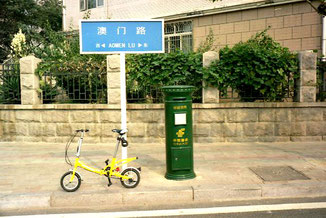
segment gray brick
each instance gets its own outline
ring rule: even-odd
[[[294,109],[292,115],[292,121],[297,121],[295,122],[302,121],[322,121],[323,119],[323,112],[321,108],[316,108],[313,110],[309,108],[304,108],[300,109]]]
[[[254,122],[258,121],[258,110],[256,109],[243,109],[241,110],[231,109],[226,112],[227,122]]]

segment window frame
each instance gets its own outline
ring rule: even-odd
[[[173,33],[166,33],[164,30],[164,39],[166,44],[165,47],[165,52],[170,54],[171,50],[174,51],[178,49],[182,51],[184,51],[184,45],[183,41],[185,36],[190,36],[190,38],[191,44],[188,45],[192,48],[186,51],[187,52],[192,52],[193,50],[193,20],[185,20],[183,21],[171,22],[165,24],[165,27],[167,27],[167,25],[173,25]],[[186,23],[189,22],[191,26],[191,27],[190,31],[186,32],[179,32],[178,34],[177,25],[182,23]],[[173,43],[171,39],[172,38],[176,38],[179,37],[179,48],[172,48],[171,45]],[[167,47],[167,51],[166,49]]]
[[[94,8],[88,8],[88,5],[90,0],[80,0],[79,3],[79,5],[80,11],[84,11],[93,9],[97,8],[101,8],[104,7],[105,3],[105,0],[103,0],[103,4],[101,5],[99,5],[99,0],[96,0],[96,4]],[[85,7],[81,8],[81,2],[85,3],[84,4],[84,6]]]
[[[87,10],[87,0],[79,0],[79,5],[80,11],[84,11]],[[83,6],[85,7],[81,8],[81,2],[83,2]]]

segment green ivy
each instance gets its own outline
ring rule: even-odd
[[[226,47],[220,50],[220,60],[215,62],[208,68],[203,69],[202,64],[202,53],[184,53],[180,51],[174,53],[131,55],[126,55],[127,88],[129,92],[138,92],[145,93],[146,98],[153,99],[153,93],[147,93],[146,88],[151,87],[158,89],[163,86],[168,85],[192,85],[196,87],[194,98],[194,102],[201,102],[202,81],[204,80],[206,85],[217,87],[221,92],[225,94],[228,87],[231,87],[237,91],[243,101],[255,100],[263,98],[268,101],[280,101],[285,98],[288,92],[293,92],[294,81],[297,76],[297,60],[294,54],[276,42],[263,31],[250,39],[246,42],[241,42],[237,44],[232,48]],[[92,77],[92,72],[106,72],[106,55],[83,55],[79,54],[79,42],[77,36],[68,36],[62,33],[57,33],[49,30],[43,39],[42,48],[35,50],[35,55],[43,60],[38,66],[38,73],[41,77],[46,73],[69,73],[88,72],[90,76],[87,78],[87,84],[92,87],[99,80],[106,85],[106,78],[96,78]],[[50,87],[44,80],[40,85],[43,90],[57,87]],[[70,83],[65,87],[59,87],[66,90],[70,89]],[[256,97],[248,99],[249,95]],[[56,89],[51,91],[55,93]]]
[[[225,95],[228,87],[235,89],[239,94],[242,101],[253,101],[259,99],[263,99],[267,101],[282,101],[286,96],[288,92],[293,93],[294,79],[298,77],[298,65],[296,55],[290,52],[288,48],[285,48],[268,36],[266,30],[257,34],[246,42],[241,42],[237,44],[232,48],[226,47],[220,50],[220,60],[213,63],[209,68],[205,69],[204,76],[207,85],[217,87]]]
[[[153,54],[131,55],[127,55],[126,60],[127,84],[128,90],[131,92],[145,92],[146,87],[160,88],[160,87],[168,85],[193,85],[197,88],[194,93],[194,99],[197,103],[201,101],[202,77],[202,53],[184,53],[180,51],[175,53]],[[151,98],[150,93],[148,98]]]

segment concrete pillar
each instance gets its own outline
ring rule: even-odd
[[[300,76],[298,80],[296,81],[297,89],[297,96],[296,101],[301,102],[316,102],[316,80],[317,58],[317,54],[309,51],[303,51],[298,53],[299,65],[299,70]]]
[[[107,58],[107,84],[108,100],[108,104],[121,104],[120,99],[120,55],[108,55]]]
[[[219,90],[215,87],[206,86],[206,85],[203,81],[203,88],[202,95],[203,103],[219,103]],[[213,51],[208,51],[203,54],[203,67],[207,67],[214,61],[219,59],[219,55],[217,52]]]
[[[28,56],[20,59],[20,77],[21,85],[20,83],[21,91],[21,104],[26,105],[34,105],[41,104],[41,93],[39,93],[39,76],[35,74],[35,70],[37,69],[37,65],[41,62],[41,60],[33,56]]]

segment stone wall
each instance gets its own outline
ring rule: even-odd
[[[198,143],[258,141],[285,141],[317,141],[326,140],[326,103],[231,103],[209,104],[193,104],[194,141]],[[85,142],[98,143],[113,143],[115,136],[111,131],[111,129],[120,127],[120,107],[110,105],[0,105],[0,141],[47,142],[65,143],[74,130],[80,128],[87,128],[91,130],[85,138]],[[152,105],[128,105],[128,140],[135,143],[163,143],[165,139],[164,126],[164,105],[160,104]]]
[[[258,32],[263,30],[270,26],[271,28],[267,33],[282,45],[289,48],[294,51],[321,49],[322,20],[320,15],[317,14],[307,2],[300,2],[298,3],[286,4],[266,7],[260,6],[260,8],[218,14],[200,17],[193,20],[194,30],[193,28],[194,48],[196,49],[209,33],[210,27],[213,31],[215,39],[215,45],[218,49],[227,45],[231,46],[241,41],[245,41]]]

